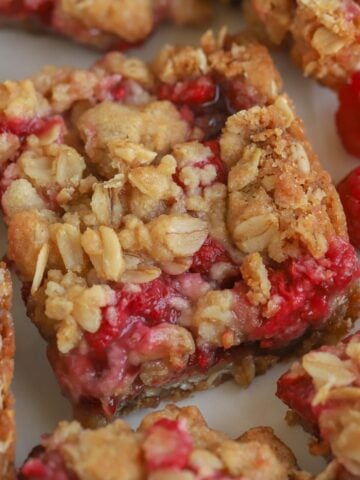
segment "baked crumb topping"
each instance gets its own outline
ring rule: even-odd
[[[169,404],[164,410],[145,416],[137,431],[133,431],[123,420],[117,420],[108,426],[94,430],[85,430],[76,422],[62,422],[52,434],[43,440],[42,449],[38,454],[30,457],[22,468],[22,478],[31,479],[42,469],[44,479],[51,478],[51,474],[62,473],[67,478],[105,480],[112,478],[125,478],[133,480],[147,479],[158,480],[169,478],[180,480],[201,480],[216,478],[221,480],[245,478],[254,479],[267,478],[271,480],[285,480],[301,474],[289,449],[277,439],[270,428],[259,427],[246,433],[236,441],[230,440],[227,436],[208,427],[199,410],[195,407],[180,408]],[[103,465],[108,465],[105,472]]]
[[[291,39],[291,52],[295,61],[302,69],[306,76],[312,76],[332,88],[336,88],[345,83],[358,67],[360,56],[359,28],[360,24],[360,7],[357,0],[298,0],[294,2],[286,0],[277,0],[270,2],[266,0],[246,0],[245,9],[250,22],[261,37],[266,36],[268,40],[277,45],[284,43],[289,35]]]

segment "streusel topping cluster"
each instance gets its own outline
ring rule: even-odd
[[[247,0],[246,9],[250,20],[262,36],[266,33],[267,38],[273,43],[280,44],[284,42],[289,34],[292,38],[291,42],[293,58],[300,66],[307,76],[312,76],[335,89],[346,81],[357,68],[360,57],[359,29],[360,25],[360,6],[358,0],[298,0],[294,2],[279,0],[269,2],[262,0]]]

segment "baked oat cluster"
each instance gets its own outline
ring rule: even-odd
[[[330,455],[333,459],[327,468],[329,478],[360,478],[360,383],[360,333],[358,332],[335,346],[325,346],[307,354],[279,379],[277,394],[299,417],[304,426],[319,438],[319,444],[312,448],[326,455]]]
[[[103,49],[116,49],[123,50],[140,44],[149,37],[159,24],[169,21],[179,25],[198,24],[205,23],[209,18],[211,11],[208,0],[88,0],[84,1],[72,0],[0,0],[0,18],[18,23],[20,21],[32,26],[39,27],[64,35],[78,42],[86,44]]]
[[[84,423],[92,423],[93,415],[82,414],[85,408],[113,417],[119,411],[141,405],[155,405],[163,396],[184,394],[216,384],[230,376],[245,385],[290,346],[311,333],[348,327],[346,312],[349,293],[360,272],[354,249],[348,242],[344,215],[336,191],[304,136],[302,123],[295,115],[291,101],[281,90],[280,78],[265,49],[245,34],[230,38],[223,30],[218,37],[207,32],[199,47],[166,47],[150,66],[117,53],[108,54],[88,71],[50,67],[29,79],[0,85],[1,202],[8,228],[8,254],[24,282],[23,293],[30,316],[49,343],[48,356],[64,393],[71,399]]]
[[[249,21],[252,26],[261,36],[275,45],[286,44],[290,46],[292,56],[295,61],[302,69],[306,76],[312,76],[331,88],[337,88],[348,81],[352,73],[359,68],[360,58],[360,4],[358,0],[245,0],[245,10]]]
[[[110,480],[114,479],[139,480],[226,480],[257,479],[278,480],[295,479],[306,480],[312,477],[299,471],[294,456],[285,445],[276,438],[271,429],[263,427],[254,428],[243,435],[237,440],[231,440],[223,434],[210,429],[196,407],[179,408],[170,404],[162,411],[150,414],[144,417],[138,430],[134,431],[122,420],[117,420],[106,427],[95,430],[85,430],[76,422],[62,422],[53,434],[44,438],[41,447],[37,448],[23,466],[19,478],[23,480],[52,480],[58,478],[64,480]]]

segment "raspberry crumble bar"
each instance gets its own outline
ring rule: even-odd
[[[94,430],[83,429],[78,422],[62,422],[52,434],[44,437],[41,446],[36,448],[25,463],[19,475],[19,480],[111,480],[115,479],[130,480],[243,480],[284,480],[291,479],[306,480],[312,478],[299,470],[293,454],[273,433],[270,428],[260,427],[252,429],[236,440],[230,440],[227,436],[208,427],[199,410],[195,407],[179,408],[170,404],[164,410],[145,416],[138,430],[134,431],[123,420],[117,420],[108,426]]]
[[[302,69],[306,76],[312,76],[331,88],[337,88],[348,80],[360,64],[360,0],[245,0],[245,12],[250,23],[260,36],[277,45],[284,44],[289,46],[293,59]]]
[[[0,263],[0,478],[3,480],[13,480],[14,477],[13,464],[15,449],[15,417],[14,412],[13,397],[10,389],[13,375],[14,361],[14,333],[12,320],[10,312],[12,295],[12,284],[10,274],[4,263]]]
[[[86,44],[103,49],[116,49],[123,50],[140,44],[147,38],[160,23],[170,21],[179,25],[198,24],[205,23],[210,16],[210,5],[208,0],[88,0],[84,1],[72,0],[0,0],[0,19],[16,24],[23,23],[27,26],[49,30],[66,36],[78,42]]]
[[[314,444],[313,449],[316,453],[330,455],[333,459],[327,470],[334,473],[330,478],[347,479],[360,478],[360,331],[340,342],[337,346],[325,346],[307,354],[279,379],[277,395],[292,409],[299,418],[304,427],[320,439],[318,444]]]
[[[335,336],[349,327],[347,308],[360,270],[354,248],[348,243],[345,219],[337,193],[306,140],[301,121],[296,117],[290,99],[281,92],[280,78],[266,50],[246,34],[230,37],[223,30],[217,38],[210,32],[203,37],[200,47],[166,47],[150,66],[116,52],[109,54],[88,71],[49,67],[30,79],[0,84],[1,201],[8,228],[8,253],[24,283],[23,292],[29,315],[49,343],[48,356],[63,391],[71,400],[82,423],[95,423],[100,412],[108,418],[134,407],[156,405],[162,397],[177,397],[214,386],[232,376],[240,384],[247,384],[279,357],[300,348],[309,348],[327,335]]]

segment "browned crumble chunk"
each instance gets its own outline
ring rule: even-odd
[[[0,0],[0,20],[7,21],[6,25],[25,26],[34,29],[48,30],[65,36],[76,41],[102,49],[115,49],[124,50],[140,44],[148,38],[159,24],[169,21],[178,25],[194,25],[204,24],[211,17],[211,8],[209,0],[89,0],[82,2],[75,0]]]
[[[348,81],[352,73],[359,68],[360,58],[360,5],[358,0],[249,0],[245,0],[244,8],[248,20],[254,31],[271,43],[277,45],[285,44],[291,50],[291,54],[294,60],[301,68],[306,76],[314,77],[322,83],[332,88],[337,88]]]

